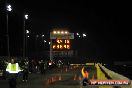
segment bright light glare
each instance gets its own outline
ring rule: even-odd
[[[76,33],[76,35],[79,35],[79,33]]]
[[[51,61],[49,64],[50,65],[52,65]]]
[[[27,35],[29,32],[29,30],[26,30]]]
[[[86,37],[86,34],[83,34],[83,37]]]
[[[56,32],[59,34],[60,34],[60,31]]]
[[[43,41],[46,43],[46,40]]]
[[[55,34],[58,32],[54,31],[52,32]]]
[[[41,36],[44,37],[44,35]]]
[[[25,18],[26,19],[28,19],[28,15],[26,13]]]
[[[12,10],[11,5],[7,5],[7,11],[11,11]]]
[[[79,39],[81,37],[79,34]]]
[[[65,35],[66,34],[69,32],[65,31]]]
[[[28,36],[27,36],[28,38],[30,37]]]
[[[51,43],[52,42],[49,42],[49,46]]]
[[[61,31],[61,34],[64,34],[64,31]]]

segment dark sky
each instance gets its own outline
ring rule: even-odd
[[[10,0],[14,10],[12,11],[17,15],[13,16],[11,16],[16,18],[15,22],[19,25],[18,28],[22,29],[21,26],[22,28],[21,22],[17,20],[22,20],[22,15],[24,12],[29,14],[28,26],[31,32],[44,33],[45,33],[49,32],[52,28],[57,27],[65,27],[69,28],[69,31],[74,32],[78,32],[83,33],[83,32],[87,33],[87,37],[84,41],[80,40],[78,41],[82,41],[81,47],[80,50],[85,51],[82,53],[84,53],[91,57],[103,57],[114,58],[118,58],[118,60],[123,60],[124,58],[128,60],[130,60],[132,56],[132,49],[131,44],[132,46],[131,39],[131,31],[129,27],[130,21],[129,22],[130,16],[130,7],[125,5],[125,3],[117,3],[113,2],[114,4],[107,2],[105,4],[95,3],[97,4],[93,3],[92,4],[83,0],[78,0],[74,1],[68,0],[70,1],[64,0],[37,0],[39,1],[33,0],[14,0],[12,1]],[[14,30],[18,30],[15,27]]]

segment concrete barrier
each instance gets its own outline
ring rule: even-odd
[[[100,68],[102,68],[107,75],[111,78],[115,80],[130,80],[130,79],[122,75],[108,69],[100,64],[99,63]],[[130,85],[129,85],[117,87],[118,88],[132,88],[132,80]]]

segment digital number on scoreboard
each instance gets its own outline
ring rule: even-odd
[[[66,50],[71,49],[71,43],[70,39],[54,39],[53,41],[52,48],[56,50],[59,50],[64,49],[62,50],[66,49],[64,50],[68,49]]]

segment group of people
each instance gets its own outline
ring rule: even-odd
[[[9,79],[9,88],[16,88],[16,83],[17,83],[16,81],[17,77],[22,75],[22,80],[23,82],[27,82],[28,81],[28,77],[29,73],[34,73],[38,72],[42,74],[45,74],[47,69],[51,67],[48,67],[54,63],[47,62],[49,61],[45,61],[42,59],[37,61],[33,60],[23,59],[21,59],[17,60],[13,58],[11,59],[7,62],[6,63],[7,67],[6,65],[6,74],[7,72],[6,77],[7,78]],[[58,61],[58,68],[63,67],[63,64],[61,61]],[[61,64],[62,66],[60,66]]]

